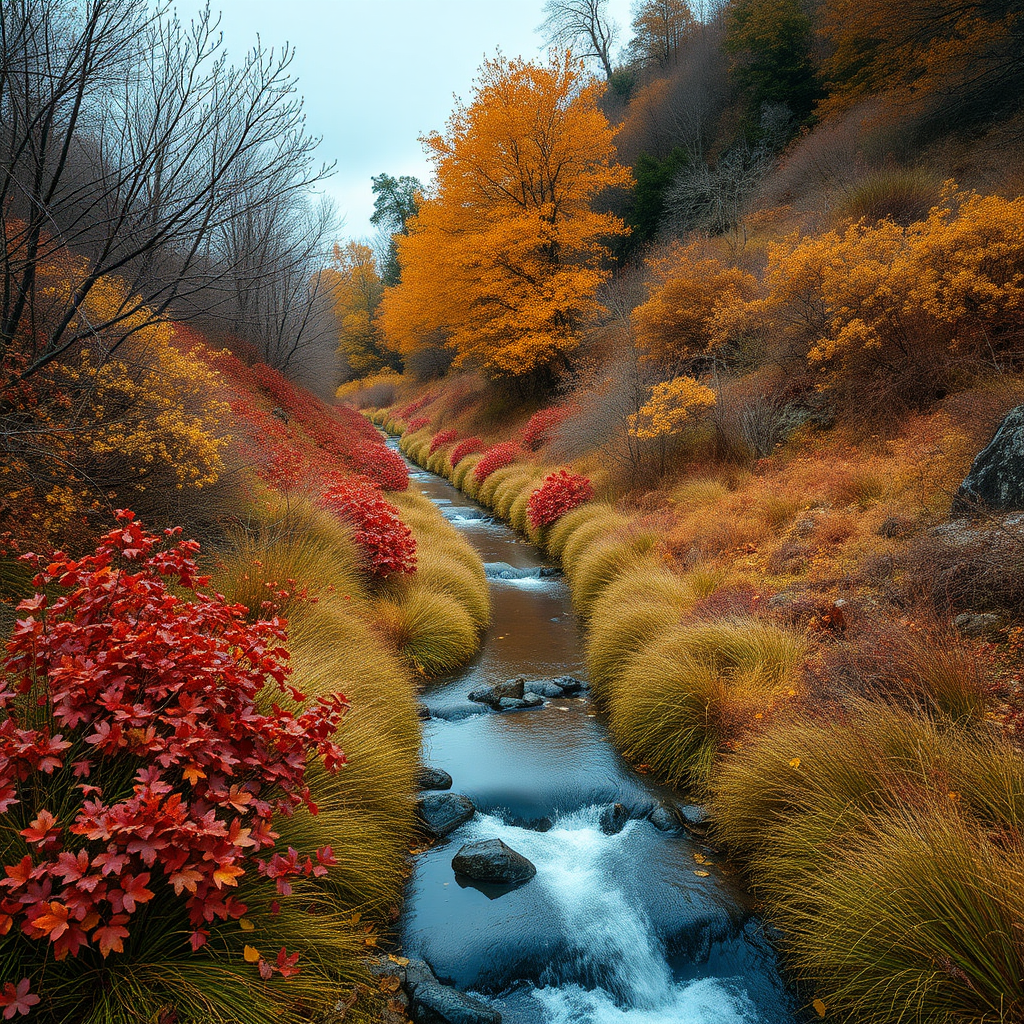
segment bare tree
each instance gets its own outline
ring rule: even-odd
[[[574,51],[580,57],[599,60],[607,80],[612,76],[611,48],[618,34],[618,24],[609,18],[607,10],[608,0],[546,0],[544,8],[547,17],[538,30],[553,44],[566,46]]]
[[[25,361],[19,376],[25,380],[88,339],[102,357],[149,323],[170,317],[173,304],[216,289],[234,270],[220,246],[227,223],[264,203],[271,182],[279,199],[302,194],[330,170],[312,162],[317,140],[307,134],[302,106],[289,71],[293,52],[268,50],[258,43],[237,68],[228,65],[217,24],[208,7],[186,27],[162,3],[155,9],[144,0],[0,0],[0,358],[16,348]],[[68,253],[87,256],[62,294],[44,293],[39,279],[48,265],[69,261]],[[123,284],[121,300],[102,306],[89,302],[100,281],[116,276]]]

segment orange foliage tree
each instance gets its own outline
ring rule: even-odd
[[[613,131],[597,104],[604,86],[585,77],[582,65],[565,53],[542,65],[499,57],[485,62],[476,83],[473,103],[456,107],[444,134],[434,133],[423,140],[435,166],[435,186],[410,223],[408,236],[397,239],[403,280],[385,294],[380,319],[387,341],[406,355],[443,336],[460,363],[477,362],[494,378],[522,378],[560,364],[578,343],[575,328],[600,309],[594,295],[608,274],[600,265],[609,252],[604,242],[627,229],[617,216],[592,210],[593,198],[607,188],[630,183],[630,171],[614,163]]]

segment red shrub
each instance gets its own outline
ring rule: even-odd
[[[408,422],[408,432],[413,433],[429,425],[430,421],[429,417],[418,417]]]
[[[489,449],[473,470],[474,478],[480,483],[493,472],[514,462],[519,455],[521,450],[517,442],[504,442]]]
[[[118,511],[119,527],[102,537],[94,554],[75,561],[58,552],[49,563],[27,555],[40,569],[33,583],[42,591],[18,606],[24,614],[7,645],[0,687],[0,829],[23,840],[23,856],[4,866],[0,935],[16,927],[30,939],[50,943],[58,961],[95,943],[103,957],[122,950],[136,911],[154,900],[164,915],[176,904],[188,915],[192,949],[205,945],[214,922],[240,918],[247,908],[234,894],[242,877],[264,876],[287,895],[290,875],[324,873],[334,857],[328,848],[317,852],[317,863],[293,850],[264,859],[257,855],[275,844],[271,818],[304,803],[315,813],[304,777],[310,752],[318,752],[332,773],[345,762],[333,739],[346,703],[334,694],[295,714],[276,706],[265,714],[256,698],[269,681],[301,702],[305,698],[289,686],[284,624],[277,620],[246,623],[246,608],[200,592],[210,581],[197,573],[197,542],[177,540],[180,529],[167,530],[163,538],[145,531],[130,512]]]
[[[372,574],[382,577],[395,573],[410,573],[416,570],[416,542],[409,528],[402,522],[394,505],[387,501],[376,487],[360,479],[330,485],[321,498],[320,505],[353,526],[355,542],[362,548],[368,569]]]
[[[527,508],[529,521],[535,529],[552,524],[564,514],[593,499],[594,494],[590,479],[563,469],[547,476],[541,486],[531,494]]]
[[[533,414],[524,429],[522,437],[522,446],[529,451],[536,451],[547,442],[551,431],[575,412],[577,407],[570,405],[543,409]]]
[[[437,433],[432,439],[428,451],[428,455],[433,455],[437,450],[455,441],[457,437],[457,430],[450,428]]]
[[[402,457],[377,439],[373,441],[362,442],[353,446],[348,454],[348,463],[355,472],[365,476],[384,490],[393,491],[404,491],[408,486],[409,480],[407,467]]]
[[[465,457],[469,454],[482,450],[482,442],[480,438],[474,436],[461,441],[456,445],[451,454],[450,459],[453,468]]]

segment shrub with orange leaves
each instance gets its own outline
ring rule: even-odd
[[[637,413],[628,417],[629,432],[634,438],[651,439],[674,433],[701,411],[711,408],[716,402],[715,392],[692,377],[681,376],[653,387],[647,400]]]
[[[653,277],[648,300],[633,311],[632,322],[636,332],[638,346],[652,359],[671,367],[688,358],[702,353],[728,339],[729,334],[719,316],[721,311],[756,295],[758,282],[751,274],[725,264],[716,256],[705,253],[697,243],[684,247],[677,244],[664,257],[648,262]]]

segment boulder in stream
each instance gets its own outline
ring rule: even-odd
[[[468,699],[475,702],[487,704],[497,709],[501,700],[505,698],[522,699],[525,691],[525,678],[518,679],[497,683],[490,686],[477,689],[468,694]]]
[[[544,696],[530,691],[526,691],[521,698],[507,697],[502,697],[498,702],[498,709],[503,711],[512,710],[519,710],[541,706],[544,702]]]
[[[417,770],[416,781],[417,789],[421,791],[436,790],[450,790],[453,783],[451,775],[444,770],[423,765]]]
[[[488,1004],[439,981],[428,964],[420,959],[412,958],[404,969],[396,968],[393,963],[384,965],[387,974],[397,974],[409,999],[412,1019],[421,1024],[501,1024],[501,1014]],[[371,973],[381,974],[371,966]]]
[[[612,835],[621,832],[631,817],[630,810],[621,803],[615,803],[604,808],[600,816],[600,829],[607,835]]]
[[[663,832],[672,832],[677,831],[682,827],[679,819],[671,808],[663,804],[658,804],[653,807],[648,816],[648,819],[654,827]]]
[[[443,793],[431,793],[419,798],[416,808],[427,831],[436,838],[444,838],[475,815],[475,807],[471,800],[463,794]]]
[[[471,842],[463,846],[452,859],[452,866],[455,872],[477,881],[508,884],[526,881],[536,875],[536,868],[527,858],[509,847],[500,838]]]

